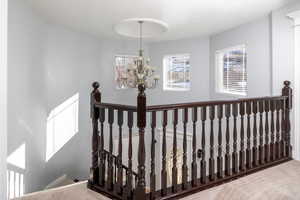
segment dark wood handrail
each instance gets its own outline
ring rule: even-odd
[[[130,111],[136,112],[137,111],[137,107],[135,106],[128,105],[118,104],[105,103],[101,103],[95,102],[94,105],[99,108],[108,108],[117,110]]]
[[[230,100],[226,100],[208,101],[195,102],[185,103],[171,104],[159,105],[147,106],[147,110],[148,112],[155,111],[159,111],[176,109],[191,108],[196,107],[211,106],[223,104],[228,104],[246,102],[256,101],[265,100],[283,100],[289,98],[286,96],[273,96],[269,97],[265,97],[251,98],[246,98]]]
[[[167,104],[157,105],[147,106],[146,108],[148,112],[153,111],[158,111],[174,109],[190,108],[195,107],[210,106],[214,105],[227,104],[237,103],[244,102],[256,101],[265,100],[283,100],[289,97],[285,96],[267,96],[265,97],[245,98],[231,100],[227,100],[207,101],[193,102],[187,103]],[[103,103],[99,103],[95,102],[95,106],[99,108],[109,108],[117,110],[130,111],[137,112],[137,106],[128,105],[120,104]]]
[[[129,168],[123,164],[122,163],[122,168],[127,171],[129,170]],[[108,150],[103,150],[106,155],[109,155],[111,153],[107,151]],[[118,157],[112,154],[113,159],[116,160],[118,159]],[[132,171],[132,174],[137,177],[138,175],[136,172]]]

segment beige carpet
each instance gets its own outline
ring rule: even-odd
[[[291,161],[286,163],[267,169],[225,184],[198,193],[184,198],[186,200],[226,200],[300,200],[300,161]],[[91,191],[86,188],[86,182],[83,182],[59,188],[30,194],[18,199],[21,200],[107,200],[109,199],[92,191]]]
[[[290,161],[288,162],[253,174],[247,176],[225,184],[198,193],[184,198],[182,199],[189,200],[196,200],[200,199],[209,200],[300,200],[300,161]]]
[[[71,185],[65,186],[59,188],[51,189],[26,195],[20,198],[17,198],[17,200],[111,200],[95,192],[88,189],[87,190],[86,184],[88,183],[84,182],[80,182]]]

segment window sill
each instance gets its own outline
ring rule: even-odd
[[[243,94],[230,92],[220,91],[216,91],[216,94],[230,97],[244,98],[247,97],[247,94]]]
[[[191,91],[190,87],[189,89],[179,89],[175,88],[177,89],[169,88],[163,88],[163,91],[171,91],[178,92],[176,91],[181,92],[186,92]]]

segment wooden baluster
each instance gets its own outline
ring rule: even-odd
[[[216,180],[215,179],[215,168],[214,151],[214,124],[215,112],[215,108],[214,106],[210,106],[209,108],[210,126],[210,150],[209,167],[209,179],[212,181]]]
[[[167,118],[168,114],[166,110],[164,111],[163,112],[162,122],[163,130],[162,147],[162,162],[161,179],[161,195],[163,196],[167,194],[167,178],[166,161],[166,134]]]
[[[114,179],[113,184],[116,185],[117,183],[117,167],[118,165],[116,157],[113,158],[114,162],[113,160],[114,166]],[[118,189],[117,188],[119,187],[116,187],[116,192]]]
[[[264,145],[263,141],[264,143],[263,126],[263,117],[264,107],[264,103],[261,99],[261,101],[259,101],[259,117],[260,115],[259,124],[259,162],[260,164],[264,164],[265,163],[264,152]]]
[[[247,140],[246,157],[246,165],[248,169],[252,168],[252,159],[251,142],[251,125],[250,121],[251,115],[251,102],[247,102],[246,104],[247,120]]]
[[[206,184],[207,183],[206,168],[206,158],[205,143],[205,129],[206,113],[206,107],[202,107],[201,112],[202,129],[202,136],[201,143],[202,151],[201,168],[200,175],[201,173],[201,182],[202,184]]]
[[[126,185],[124,192],[123,191],[124,197],[126,200],[126,195],[124,194],[127,194],[127,189],[128,179],[127,181],[128,168],[126,169],[127,168],[122,169],[125,171],[125,176],[126,174],[125,181],[125,187]]]
[[[285,130],[286,126],[285,125],[285,112],[286,114],[285,109],[286,107],[285,102],[286,104],[285,100],[281,100],[281,105],[280,103],[281,107],[281,139],[280,143],[282,152],[281,151],[281,156],[284,157],[286,157],[286,149],[285,134],[286,136]]]
[[[280,140],[280,102],[282,102],[278,100],[275,102],[276,106],[276,140],[275,144],[276,150],[276,157],[277,159],[281,158],[280,151],[281,153]]]
[[[275,149],[275,127],[274,116],[275,104],[275,100],[271,100],[270,102],[271,118],[271,146],[270,144],[271,150],[271,159],[273,162],[276,158],[275,153],[276,152]]]
[[[151,114],[151,133],[152,137],[151,142],[151,165],[150,182],[150,199],[155,199],[156,183],[155,165],[155,146],[156,142],[155,138],[156,120],[156,113],[154,110]]]
[[[138,176],[135,176],[135,187],[137,187],[138,181]]]
[[[172,177],[172,190],[174,193],[177,192],[177,183],[178,177],[177,160],[177,133],[178,115],[178,111],[176,108],[173,112],[173,160]]]
[[[240,120],[241,118],[240,136],[241,141],[240,144],[240,154],[239,158],[240,164],[240,170],[244,171],[246,169],[245,162],[245,145],[244,128],[244,123],[245,107],[245,103],[243,102],[242,101],[239,105],[240,117],[241,115]]]
[[[104,141],[104,128],[105,114],[105,110],[106,109],[102,108],[100,110],[100,145],[99,150],[100,148],[99,157],[100,155],[99,172],[99,184],[100,186],[104,186],[105,180],[105,164]]]
[[[238,161],[237,144],[237,126],[236,124],[238,112],[238,104],[234,103],[232,106],[233,122],[233,145],[232,162],[232,167],[233,173],[238,173]]]
[[[108,111],[108,115],[109,131],[109,147],[108,164],[108,168],[107,183],[107,187],[109,190],[113,190],[114,180],[114,173],[113,156],[113,130],[114,114],[114,110],[110,108]]]
[[[252,102],[253,106],[253,164],[254,166],[258,166],[258,156],[257,139],[257,101],[254,101]]]
[[[106,166],[108,163],[108,154],[106,153],[109,153],[104,150],[103,154],[104,156],[104,162]],[[105,181],[104,186],[106,183]],[[107,175],[106,173],[105,176]],[[106,163],[107,163],[107,164],[106,165]],[[108,172],[107,171],[107,173],[108,173]]]
[[[146,193],[145,166],[146,155],[145,148],[145,137],[146,117],[146,101],[145,86],[141,83],[138,87],[139,93],[137,99],[137,124],[139,131],[139,135],[138,156],[138,181],[137,186],[135,190],[135,198],[138,199],[146,199]]]
[[[117,174],[117,193],[120,193],[120,195],[123,191],[123,176],[122,159],[122,135],[123,117],[123,112],[122,110],[118,110],[118,117],[119,135],[118,153],[117,162],[117,169],[118,167]]]
[[[265,100],[265,149],[264,147],[265,151],[265,160],[266,162],[270,162],[270,153],[269,136],[269,114],[270,106],[270,102],[269,100]]]
[[[223,109],[223,105],[221,104],[217,106],[218,123],[218,149],[217,166],[217,170],[218,178],[223,178],[224,175],[223,170],[223,163],[222,146],[222,127]]]
[[[93,181],[93,183],[98,184],[99,182],[99,175],[98,158],[98,145],[99,141],[98,134],[98,119],[96,118],[94,119],[93,120],[93,138],[92,136],[93,143],[92,141],[93,147],[93,157],[92,161],[93,163],[91,171],[91,178]]]
[[[133,118],[133,113],[132,111],[128,111],[127,116],[127,124],[129,131],[128,151],[128,165],[127,182],[127,198],[130,199],[132,197],[133,193],[133,180],[132,163],[132,136]]]
[[[196,160],[197,156],[196,148],[197,143],[196,134],[196,125],[198,116],[197,111],[197,107],[194,107],[192,112],[193,130],[193,136],[192,141],[193,145],[192,160],[192,166],[191,164],[192,172],[192,186],[197,186],[197,164]]]
[[[292,153],[291,138],[290,129],[291,131],[290,116],[290,111],[292,108],[292,99],[293,93],[292,95],[292,90],[290,87],[290,81],[284,81],[284,87],[282,90],[282,96],[286,96],[287,97],[285,105],[286,106],[285,113],[285,135],[284,139],[286,144],[286,151],[287,157],[292,158]]]
[[[99,138],[98,131],[99,133],[98,126],[99,112],[99,108],[95,107],[95,102],[100,103],[101,101],[101,94],[99,90],[99,86],[100,86],[98,82],[95,82],[91,85],[93,86],[93,90],[91,94],[90,101],[91,105],[90,103],[91,112],[90,113],[92,121],[93,126],[92,145],[92,165],[90,171],[90,181],[95,184],[99,184],[99,168],[98,164],[99,150]]]
[[[182,174],[182,189],[187,189],[188,170],[187,161],[187,131],[188,113],[188,108],[185,108],[183,111],[183,129],[184,133],[183,138],[183,157]]]
[[[225,163],[225,174],[226,176],[230,176],[231,174],[231,165],[230,148],[230,137],[229,120],[231,112],[231,104],[226,104],[225,107],[226,126],[226,146]]]
[[[128,176],[127,177],[128,173],[128,167],[126,170],[124,167],[124,171],[123,174],[125,172],[126,177],[125,178],[125,185],[123,195],[123,199],[127,199],[128,197],[128,178],[127,180]]]

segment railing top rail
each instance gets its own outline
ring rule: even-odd
[[[148,112],[153,111],[158,111],[176,109],[188,108],[197,107],[210,106],[224,104],[228,104],[246,102],[256,101],[267,100],[279,100],[289,98],[286,96],[268,96],[268,97],[248,98],[237,99],[231,100],[221,100],[211,101],[193,102],[187,103],[169,104],[159,105],[147,106],[147,110]],[[95,102],[95,106],[99,108],[104,108],[120,110],[137,112],[137,106],[119,104],[103,103],[101,103]]]
[[[137,111],[137,107],[135,106],[127,105],[119,104],[103,103],[95,102],[95,104],[94,105],[99,108],[106,108],[119,110],[130,111],[136,112]]]
[[[187,103],[171,104],[159,105],[147,106],[147,110],[148,112],[153,111],[158,111],[167,110],[178,109],[189,108],[198,107],[211,106],[223,104],[228,104],[246,102],[258,101],[267,100],[283,100],[289,97],[285,96],[272,96],[270,97],[266,97],[250,98],[246,98],[231,100],[225,100],[209,101],[195,102]]]

